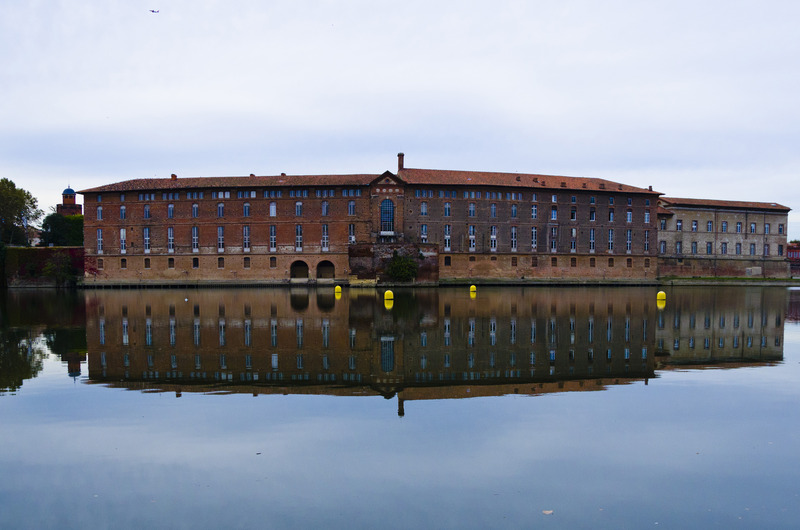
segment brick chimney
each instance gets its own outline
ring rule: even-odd
[[[401,152],[397,154],[398,160],[398,171],[399,171],[404,169],[404,153]]]
[[[171,174],[171,180],[177,180],[177,175],[175,174]]]

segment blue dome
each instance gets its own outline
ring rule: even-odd
[[[62,195],[75,195],[76,192],[72,189],[70,188],[66,188],[62,193]]]

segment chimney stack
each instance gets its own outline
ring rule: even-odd
[[[177,175],[175,174],[171,174],[171,178],[172,180],[176,180],[177,179]]]
[[[398,171],[399,171],[404,169],[404,153],[401,152],[397,154],[398,160]]]

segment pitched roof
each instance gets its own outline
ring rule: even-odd
[[[775,203],[753,202],[704,199],[661,197],[659,200],[666,208],[683,206],[688,207],[745,210],[764,210],[785,212],[789,212],[791,208]]]
[[[422,169],[405,168],[398,171],[396,176],[408,185],[428,185],[485,186],[550,190],[581,190],[613,193],[613,192],[661,195],[651,189],[636,187],[604,179],[584,177],[574,177],[532,174]],[[387,175],[382,174],[323,175],[303,175],[253,176],[157,178],[134,179],[82,190],[78,194],[110,192],[175,190],[179,189],[276,187],[301,186],[366,186]]]
[[[603,179],[584,177],[574,177],[532,174],[443,170],[403,168],[398,171],[398,176],[409,185],[460,185],[529,188],[548,190],[566,189],[571,190],[587,190],[605,192],[641,193],[656,195],[660,193],[647,188],[640,188]]]
[[[82,194],[90,193],[109,192],[169,190],[192,188],[198,189],[209,188],[241,188],[307,186],[366,186],[381,175],[371,174],[331,175],[287,175],[283,174],[278,176],[220,177],[151,178],[128,180],[78,191]]]

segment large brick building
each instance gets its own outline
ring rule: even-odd
[[[433,283],[484,280],[525,282],[545,280],[650,283],[660,276],[788,276],[789,268],[784,254],[788,208],[776,204],[661,198],[659,192],[602,179],[526,174],[419,169],[405,168],[403,153],[399,153],[397,171],[380,174],[190,178],[136,179],[84,190],[86,273],[88,284],[146,284],[340,282],[381,278],[387,261],[396,253],[415,257],[421,263],[419,281]]]
[[[656,203],[659,192],[601,179],[522,174],[416,169],[404,168],[404,155],[399,153],[397,173],[345,175],[191,178],[137,179],[83,190],[88,283],[140,283],[345,281],[371,273],[362,259],[410,249],[430,263],[426,279],[443,282],[475,278],[510,280],[562,278],[643,282],[656,279]]]

